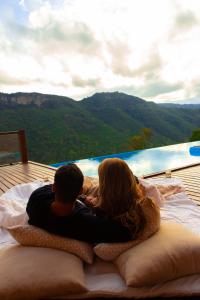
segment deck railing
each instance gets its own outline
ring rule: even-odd
[[[24,130],[20,130],[18,131],[0,132],[0,164],[8,164],[20,161],[24,164],[28,163],[28,154],[26,140],[25,132]]]

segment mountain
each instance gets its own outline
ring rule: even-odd
[[[175,108],[176,106],[176,108],[195,109],[200,108],[200,103],[195,104],[191,103],[193,104],[185,104],[169,103],[158,103],[158,105],[165,107],[171,108]]]
[[[141,128],[146,127],[151,128],[153,132],[153,137],[149,147],[159,146],[187,141],[193,130],[200,127],[200,108],[195,109],[174,107],[167,107],[132,96],[121,93],[115,92],[113,93],[97,93],[80,101],[76,101],[70,98],[58,96],[35,93],[22,93],[8,94],[0,93],[0,131],[18,130],[24,128],[27,135],[30,160],[47,163],[53,163],[66,160],[78,159],[131,150],[128,147],[128,141],[130,137],[138,133]]]

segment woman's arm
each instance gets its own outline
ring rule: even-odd
[[[98,193],[99,182],[97,178],[85,176],[84,178],[83,187],[83,192],[82,194],[86,196],[90,196],[97,197]]]
[[[159,207],[162,206],[163,206],[164,200],[164,198],[157,187],[155,185],[151,184],[144,179],[140,179],[139,181],[139,185],[142,192],[145,197],[153,198],[156,203],[157,203]]]

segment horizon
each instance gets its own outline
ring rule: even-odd
[[[12,0],[0,2],[0,89],[1,93],[32,92],[62,96],[78,100],[91,96],[96,93],[116,91],[157,103],[200,104],[200,62],[199,58],[200,46],[200,1],[192,0],[153,0],[149,1],[143,0],[83,0],[50,0],[46,1],[38,0],[16,0],[14,4]]]
[[[104,93],[111,94],[122,94],[128,96],[129,96],[140,99],[140,100],[148,102],[152,102],[156,104],[163,104],[188,105],[195,105],[199,106],[200,104],[200,102],[192,103],[194,102],[184,102],[180,101],[172,102],[156,102],[152,100],[150,101],[140,97],[136,95],[132,95],[122,92],[116,91],[108,92],[110,91],[102,92],[96,92],[91,95],[86,96],[83,98],[77,100],[70,97],[61,95],[51,94],[36,92],[24,92],[18,91],[20,92],[13,92],[9,93],[1,92],[0,90],[0,94],[8,95],[25,94],[37,94],[49,96],[62,97],[70,99],[78,102],[88,98],[90,98],[96,95],[97,94],[106,94]]]

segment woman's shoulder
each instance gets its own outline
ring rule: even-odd
[[[142,209],[144,214],[149,217],[150,216],[152,216],[154,219],[156,214],[157,215],[160,216],[160,208],[157,203],[154,199],[155,198],[152,198],[147,196],[143,198],[140,202],[141,209]]]
[[[146,197],[152,198],[154,199],[154,203],[160,206],[162,206],[164,201],[162,194],[160,192],[157,187],[148,181],[149,180],[143,179],[139,179],[139,185],[143,193]]]
[[[161,210],[160,209],[157,203],[153,197],[145,196],[140,200],[140,204],[144,209],[147,208],[157,209]]]

